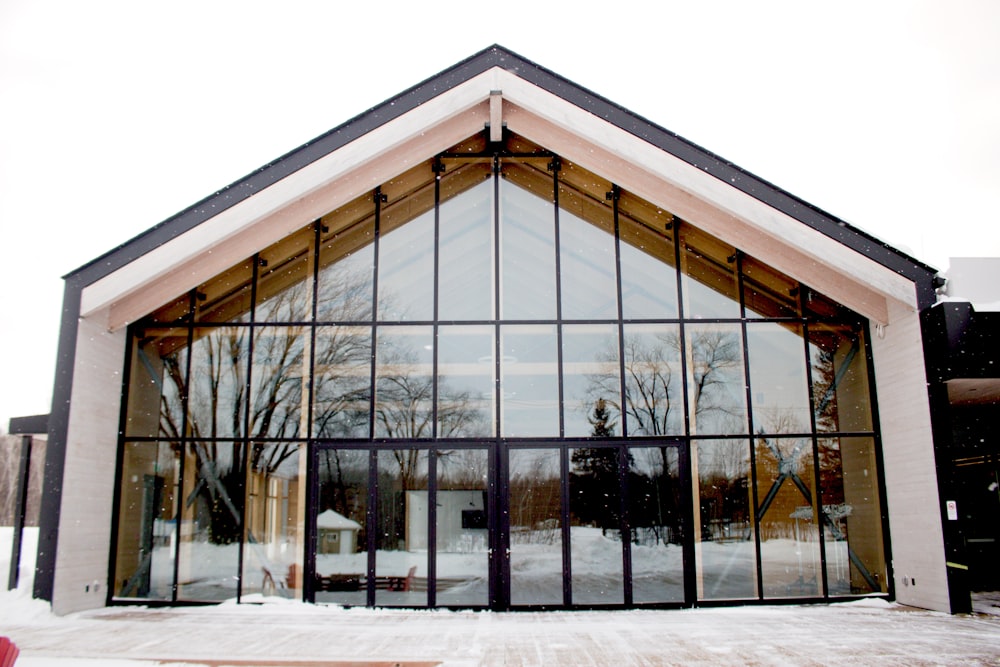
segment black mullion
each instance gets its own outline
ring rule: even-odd
[[[619,499],[619,528],[622,545],[623,597],[624,605],[629,606],[633,605],[631,543],[631,526],[628,514],[628,472],[629,450],[627,443],[616,445],[618,455]]]
[[[319,482],[318,477],[318,449],[313,438],[313,424],[315,396],[316,345],[317,334],[319,269],[323,227],[322,219],[317,219],[314,224],[315,230],[314,238],[312,320],[310,327],[310,357],[308,384],[307,428],[305,448],[307,490],[304,509],[306,518],[304,540],[304,568],[302,599],[308,602],[315,602],[315,590],[312,583],[315,579],[315,558],[317,542],[316,517],[319,502],[318,495]]]
[[[617,305],[620,396],[619,400],[622,423],[622,436],[627,439],[627,426],[624,336],[622,293],[621,285],[620,220],[619,210],[620,188],[612,183],[612,191],[608,193],[612,200],[614,238]],[[625,605],[631,606],[633,602],[631,543],[631,524],[628,509],[628,471],[629,451],[627,442],[619,448],[619,490],[620,524],[623,566],[623,599]]]
[[[502,278],[501,274],[500,201],[500,165],[498,156],[493,156],[493,244],[494,301],[492,311],[494,331],[494,423],[493,444],[490,450],[490,469],[496,471],[489,481],[489,487],[492,491],[487,519],[490,544],[492,552],[488,566],[491,577],[488,587],[488,595],[492,607],[506,609],[510,606],[509,547],[509,512],[505,511],[509,504],[509,481],[506,476],[509,467],[507,463],[507,452],[502,435],[502,400],[501,368],[502,352],[500,316]]]
[[[428,572],[427,583],[427,595],[426,606],[431,607],[436,607],[436,550],[437,528],[436,522],[437,514],[436,510],[438,486],[437,473],[437,466],[439,450],[435,447],[428,451],[428,528],[427,568]]]
[[[508,510],[510,494],[509,473],[509,449],[502,447],[499,442],[495,442],[488,451],[488,470],[493,471],[488,480],[488,504],[487,526],[489,537],[489,547],[497,562],[489,568],[491,579],[489,597],[491,609],[509,610],[511,602],[510,585],[510,514]]]
[[[821,571],[821,591],[824,599],[829,598],[827,563],[825,543],[825,529],[823,517],[824,508],[822,500],[822,493],[816,417],[814,389],[810,349],[810,335],[809,322],[803,318],[802,329],[806,367],[810,422],[812,434],[811,438],[813,451],[813,470],[814,474],[813,483],[815,499],[815,509],[818,513],[817,517]],[[799,288],[799,306],[800,312],[805,313],[805,289]]]
[[[432,378],[431,437],[435,440],[438,436],[438,407],[439,385],[438,381],[439,349],[439,294],[440,234],[440,185],[442,169],[440,159],[436,159],[434,169],[435,173],[434,194],[434,240],[433,263],[433,317],[432,329],[433,333],[432,348]]]
[[[318,276],[320,264],[321,234],[323,227],[321,219],[317,219],[314,224],[314,248],[312,286],[312,319],[309,324],[310,332],[310,353],[308,386],[307,423],[307,432],[303,435],[307,438],[311,438],[313,434],[313,421],[316,357],[316,347],[317,331],[316,322],[318,315]]]
[[[244,395],[245,399],[243,422],[243,435],[242,442],[244,446],[243,459],[244,477],[239,484],[243,501],[240,509],[238,521],[241,538],[238,548],[237,603],[241,602],[243,582],[244,547],[247,540],[245,520],[246,502],[246,477],[249,470],[250,454],[250,412],[252,408],[252,384],[255,334],[257,330],[256,315],[257,287],[261,258],[259,253],[255,253],[252,264],[251,297],[251,303],[245,391]],[[234,447],[238,446],[239,438],[232,443]]]
[[[494,351],[495,355],[494,364],[494,436],[499,444],[501,440],[503,430],[502,415],[503,396],[501,378],[502,368],[501,364],[502,354],[501,331],[501,291],[502,277],[501,273],[500,204],[500,165],[498,156],[493,155],[493,213],[494,235],[494,251],[493,255],[495,280],[494,281]]]
[[[188,444],[188,430],[190,383],[194,340],[195,314],[197,306],[197,290],[191,290],[189,297],[189,318],[187,326],[187,357],[185,365],[184,390],[182,402],[181,451],[175,516],[181,519],[183,510],[183,493],[186,471],[186,448]],[[176,539],[174,545],[172,601],[177,603],[178,591],[178,582],[180,558],[180,547],[181,539]]]
[[[379,186],[372,192],[375,206],[374,219],[373,250],[374,259],[373,266],[372,311],[371,334],[371,355],[369,409],[369,439],[374,439],[376,431],[376,369],[378,308],[379,304],[378,293],[378,285],[380,254],[380,225],[381,205],[385,198]]]
[[[563,604],[568,607],[572,605],[572,573],[571,550],[571,535],[569,519],[569,507],[570,503],[568,447],[564,445],[559,448],[560,458],[560,476],[561,482],[560,486],[561,496],[560,518],[561,522],[563,571]]]
[[[367,573],[366,606],[371,607],[375,606],[376,582],[376,564],[377,544],[376,533],[377,529],[378,497],[377,483],[378,479],[378,450],[371,448],[369,454],[368,486],[367,493],[368,506],[366,514],[366,525],[367,533],[366,537],[367,559],[366,567]]]
[[[620,190],[618,186],[613,184],[611,193],[613,208],[613,215],[616,280],[617,296],[618,341],[620,392],[619,404],[622,423],[622,437],[627,438],[629,433],[626,407],[627,403],[627,387],[625,371],[624,320],[622,290],[621,251],[619,202],[620,198]]]
[[[749,431],[748,443],[750,448],[750,474],[752,509],[756,562],[756,575],[758,594],[758,599],[764,599],[763,574],[763,566],[761,555],[760,527],[758,513],[758,493],[754,421],[752,405],[752,389],[750,385],[750,377],[748,339],[742,269],[743,253],[737,249],[736,256],[736,265],[737,287],[741,317],[742,350],[745,382],[745,395],[747,415],[746,421]]]
[[[695,454],[692,450],[689,398],[688,366],[687,362],[685,313],[684,311],[680,246],[680,232],[681,220],[674,215],[671,227],[674,249],[675,286],[677,297],[677,309],[679,337],[679,349],[682,381],[681,386],[684,431],[685,437],[680,452],[678,465],[682,475],[682,517],[683,523],[682,544],[685,604],[694,605],[697,600],[697,575],[695,547],[695,534],[700,531],[700,526],[696,526],[694,493],[698,480],[692,473]]]
[[[555,264],[556,319],[558,323],[556,327],[557,339],[557,400],[558,406],[559,438],[565,437],[563,365],[563,341],[561,273],[561,250],[559,204],[559,178],[560,162],[558,157],[554,157],[550,165],[553,175],[553,197]]]

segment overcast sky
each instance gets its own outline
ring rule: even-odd
[[[4,249],[0,317],[0,427],[11,417],[49,412],[61,299],[61,276],[293,148],[495,42],[638,113],[944,271],[951,256],[1000,256],[1000,2],[985,0],[801,2],[520,2],[279,2],[178,0],[168,3],[98,0],[0,0],[0,237]]]

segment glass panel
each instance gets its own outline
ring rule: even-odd
[[[678,325],[625,325],[624,330],[626,412],[627,435],[634,437],[683,434],[684,428],[682,390],[681,384],[683,375],[680,354],[680,330]]]
[[[179,438],[182,434],[183,405],[181,400],[185,393],[187,366],[187,329],[173,328],[169,329],[145,329],[137,332],[133,344],[126,416],[126,434],[135,437],[156,437]]]
[[[629,462],[628,483],[633,599],[634,603],[684,602],[683,529],[681,496],[682,490],[679,475],[679,460],[677,446],[629,448]]]
[[[693,477],[696,481],[695,510],[695,546],[697,595],[699,600],[757,598],[757,569],[752,512],[752,487],[750,481],[750,454],[748,440],[712,440],[698,441],[693,462]]]
[[[391,438],[432,438],[433,428],[433,329],[429,327],[381,327],[378,331],[376,358],[375,436]]]
[[[475,178],[477,185],[441,204],[439,218],[439,320],[493,320],[494,284],[493,180],[486,180],[490,175],[489,164],[467,166],[442,178],[441,188],[463,185],[471,178]]]
[[[486,606],[489,602],[489,550],[487,485],[490,475],[487,450],[482,449],[439,451],[437,463],[438,487],[436,497],[436,601],[437,605]]]
[[[619,203],[619,218],[622,309],[625,319],[678,318],[678,299],[675,248],[673,236],[673,216],[628,193],[622,193]]]
[[[367,523],[370,455],[368,451],[347,449],[323,449],[318,452],[316,474],[319,484],[316,525],[315,601],[322,602],[355,605],[367,605],[368,541]]]
[[[812,442],[811,438],[763,438],[756,441],[756,472],[760,504],[757,514],[760,536],[764,597],[809,597],[822,595],[821,562],[819,544],[819,516],[816,502]]]
[[[315,235],[314,227],[310,225],[287,237],[260,253],[254,319],[258,322],[304,322],[312,319],[314,256],[312,251]]]
[[[178,600],[224,600],[236,597],[239,578],[239,551],[242,534],[242,509],[246,474],[244,446],[240,443],[208,443],[196,442],[185,445],[184,474],[177,587]]]
[[[841,431],[871,431],[873,427],[865,337],[862,328],[846,324],[823,324],[809,326],[809,335],[812,378],[817,430],[822,432]]]
[[[248,258],[197,288],[195,318],[196,322],[213,323],[240,322],[249,322],[251,307],[253,271],[253,258]]]
[[[298,600],[302,599],[303,550],[305,533],[306,469],[305,445],[300,443],[263,444],[255,442],[250,449],[250,471],[247,483],[247,496],[241,600],[247,600],[248,595],[274,596]]]
[[[569,494],[570,502],[570,534],[573,604],[619,604],[624,602],[623,551],[621,531],[621,501],[619,477],[619,447],[593,447],[570,450]]]
[[[345,225],[340,231],[321,237],[320,268],[317,279],[317,322],[347,322],[370,321],[372,313],[374,264],[374,203],[369,196],[323,218],[323,223],[327,229],[336,229]]]
[[[371,365],[371,327],[350,327],[322,326],[316,328],[316,359],[314,372],[312,429],[314,437],[333,438],[368,437],[370,429]]]
[[[559,434],[559,391],[557,369],[557,339],[555,326],[543,325],[507,326],[501,328],[501,385],[502,435],[508,437],[555,436]]]
[[[250,332],[248,327],[195,328],[190,375],[190,397],[188,407],[188,436],[196,438],[239,437],[243,434],[246,403],[247,362]]]
[[[434,297],[434,216],[431,210],[404,224],[380,235],[378,266],[378,316],[381,321],[404,321],[429,320],[433,319]]]
[[[249,432],[253,438],[295,438],[307,432],[306,426],[308,397],[303,395],[304,378],[308,379],[310,371],[310,360],[307,352],[309,331],[303,327],[266,326],[254,328],[253,360],[251,378],[250,415]]]
[[[724,434],[745,433],[748,428],[746,421],[746,396],[741,327],[737,324],[718,324],[714,325],[688,325],[685,329],[688,376],[688,405],[691,434]]]
[[[567,319],[616,319],[618,314],[616,264],[613,219],[611,208],[595,204],[588,198],[574,194],[572,190],[561,185],[560,190],[559,237],[560,241],[560,282],[562,293],[562,318]]]
[[[378,506],[376,511],[377,541],[376,566],[376,604],[382,606],[427,606],[427,589],[429,537],[428,454],[426,450],[402,449],[378,451]]]
[[[563,327],[563,378],[565,435],[604,437],[619,435],[621,431],[620,422],[621,388],[617,325],[568,325]]]
[[[177,541],[177,486],[179,475],[179,447],[176,443],[162,442],[125,443],[123,450],[115,580],[113,593],[115,597],[171,600],[174,577],[175,549]]]
[[[799,300],[800,287],[798,282],[778,271],[750,257],[744,255],[741,264],[743,279],[743,292],[746,316],[750,318],[759,317],[771,318],[792,317],[800,317]]]
[[[819,449],[824,531],[829,592],[831,596],[852,595],[876,592],[887,592],[887,575],[878,486],[874,439],[866,437],[820,439]]]
[[[689,319],[740,318],[740,309],[736,268],[736,249],[688,225],[682,225],[680,231],[682,282],[684,317]]]
[[[556,283],[554,221],[551,184],[546,192],[533,193],[504,179],[500,181],[501,292],[501,318],[509,320],[556,319]]]
[[[747,355],[750,373],[751,400],[755,433],[781,434],[804,433],[811,430],[809,398],[806,372],[805,357],[801,326],[795,324],[755,323],[747,325]]]
[[[438,363],[438,437],[469,437],[492,436],[496,433],[495,389],[495,362],[494,326],[441,326],[438,331],[439,358]]]
[[[559,605],[563,603],[563,566],[560,469],[559,449],[512,449],[509,453],[510,559],[511,605]]]

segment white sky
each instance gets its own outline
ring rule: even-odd
[[[1000,256],[1000,3],[989,0],[798,2],[538,2],[468,3],[177,0],[167,3],[102,0],[0,0],[0,239],[6,255],[0,266],[0,427],[12,416],[49,412],[62,290],[60,277],[274,158],[495,42],[634,111],[944,271],[951,256]]]

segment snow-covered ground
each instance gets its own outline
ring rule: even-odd
[[[177,608],[116,607],[58,617],[51,614],[46,603],[30,599],[30,574],[22,566],[22,583],[17,591],[0,593],[0,635],[10,636],[22,650],[17,667],[149,667],[153,665],[295,665],[440,664],[449,667],[491,665],[1000,665],[1000,617],[974,615],[958,616],[909,609],[877,599],[835,605],[730,607],[710,609],[515,613],[348,609],[270,598],[261,605],[224,603],[218,606]],[[9,555],[10,529],[0,529],[0,571],[5,582]],[[28,562],[33,558],[35,532],[30,530],[25,548]]]

